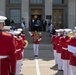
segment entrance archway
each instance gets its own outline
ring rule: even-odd
[[[32,29],[32,27],[31,24],[32,26],[31,21],[34,19],[35,20],[39,19],[40,21],[39,31],[43,30],[42,29],[42,9],[31,9],[30,20],[31,20],[30,23],[30,27],[29,25],[30,30],[34,30],[34,26]]]

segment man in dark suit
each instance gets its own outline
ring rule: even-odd
[[[42,30],[45,31],[46,31],[46,24],[47,24],[46,20],[43,20],[42,23]]]
[[[31,21],[31,31],[34,31],[35,20],[33,18]]]

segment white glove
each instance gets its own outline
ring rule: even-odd
[[[29,35],[31,33],[29,30]]]
[[[42,38],[38,39],[38,41],[42,40],[40,39]]]
[[[30,35],[33,35],[31,34],[33,33],[29,32]]]
[[[76,53],[74,53],[73,54],[76,58]]]

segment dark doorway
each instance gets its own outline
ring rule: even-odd
[[[36,21],[39,19],[40,20],[39,31],[42,31],[42,15],[31,15],[31,23],[30,27],[31,31],[34,31],[34,27],[35,23],[32,23],[33,20]]]

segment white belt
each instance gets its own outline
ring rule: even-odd
[[[8,58],[8,56],[0,56],[0,59]]]
[[[57,45],[59,45],[58,43]]]
[[[22,49],[16,49],[17,52],[21,50]]]
[[[68,48],[61,47],[63,48],[61,49],[67,50]]]

